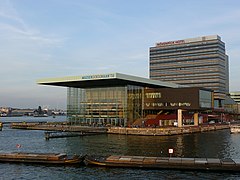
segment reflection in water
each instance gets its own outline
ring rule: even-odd
[[[228,130],[220,130],[222,131],[217,131],[202,133],[191,134],[187,135],[167,136],[136,136],[114,135],[101,135],[85,137],[68,138],[66,142],[67,143],[68,151],[77,153],[88,154],[108,155],[112,154],[117,155],[129,155],[152,156],[169,156],[168,151],[169,148],[173,148],[174,152],[173,156],[178,157],[198,157],[225,158],[229,157],[236,158],[240,158],[239,154],[240,138],[240,134],[234,138],[234,135],[231,135]]]
[[[169,156],[168,151],[169,147],[174,149],[173,157],[188,157],[233,158],[240,159],[240,134],[230,134],[229,130],[224,130],[184,135],[168,136],[136,136],[114,135],[102,135],[78,137],[51,139],[49,141],[45,141],[43,131],[35,131],[15,130],[4,127],[3,131],[0,131],[0,152],[24,151],[27,152],[64,152],[68,154],[111,155],[128,155],[151,156]],[[109,177],[125,179],[133,178],[138,179],[145,179],[146,177],[149,179],[207,179],[236,179],[240,177],[238,173],[233,174],[223,173],[209,173],[190,171],[145,170],[141,169],[118,169],[87,167],[53,167],[34,165],[0,163],[1,178],[4,179],[96,179],[96,177],[100,179],[105,179]],[[20,144],[22,145],[21,149],[16,149],[16,144]]]
[[[183,155],[185,149],[182,147],[184,147],[184,143],[183,140],[184,142],[183,136],[177,136],[176,143],[175,156],[180,157]]]

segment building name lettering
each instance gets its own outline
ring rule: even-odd
[[[174,41],[162,42],[156,43],[156,46],[163,46],[168,45],[181,44],[186,42],[183,40],[176,40],[178,41]]]
[[[146,98],[152,99],[161,98],[161,93],[157,92],[159,93],[145,93]]]
[[[187,102],[183,102],[169,103],[158,103],[154,102],[152,103],[145,103],[145,106],[148,107],[190,107],[191,105],[191,103]]]
[[[115,75],[113,74],[99,74],[101,75],[96,75],[82,76],[82,79],[90,79],[88,80],[92,79],[96,79],[109,78],[115,77]]]
[[[171,107],[180,106],[184,106],[188,107],[191,106],[191,103],[181,102],[177,103],[169,103]]]

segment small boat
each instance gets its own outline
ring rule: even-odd
[[[2,131],[3,124],[4,123],[0,122],[0,131]]]
[[[76,155],[72,156],[69,156],[64,153],[31,153],[19,152],[15,152],[13,153],[0,153],[0,162],[5,162],[24,163],[32,163],[51,164],[81,164],[83,161],[83,157],[81,156]]]
[[[46,114],[34,114],[33,117],[48,117],[48,115]]]
[[[233,133],[240,133],[240,125],[231,125],[230,128],[230,132]]]

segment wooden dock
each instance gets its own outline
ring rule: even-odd
[[[85,164],[87,165],[91,165],[109,167],[115,167],[138,168],[146,168],[163,169],[167,169],[190,170],[198,170],[219,171],[232,171],[239,172],[240,170],[240,159],[232,159],[204,158],[189,158],[167,157],[156,157],[134,156],[114,156],[102,157],[86,156],[84,160]]]
[[[97,135],[100,133],[94,133],[78,132],[72,132],[56,131],[48,131],[46,132],[45,133],[45,139],[48,140],[52,138],[62,138],[69,137],[73,137],[86,136]]]
[[[90,155],[80,156],[77,155],[73,156],[67,156],[66,154],[58,153],[33,153],[15,152],[13,153],[0,153],[0,162],[17,163],[31,163],[44,164],[67,165],[84,165],[88,166],[92,165],[101,167],[126,168],[162,169],[167,169],[184,170],[217,171],[236,172],[240,172],[240,159],[234,159],[228,158],[224,159],[214,158],[191,158],[169,157],[157,157],[135,156],[117,156],[113,155],[109,156],[88,156]]]
[[[64,165],[71,164],[81,164],[83,160],[83,157],[79,156],[74,156],[70,157],[63,153],[31,153],[19,152],[15,152],[13,153],[0,153],[0,162],[5,162],[24,163],[31,163],[50,164],[66,164]]]

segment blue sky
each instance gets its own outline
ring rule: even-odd
[[[35,107],[42,106],[66,108],[66,88],[42,86],[36,84],[37,79],[48,77],[59,77],[75,75],[108,73],[117,72],[139,76],[148,77],[149,57],[149,47],[154,46],[156,42],[176,40],[202,36],[219,34],[226,45],[226,51],[229,56],[230,72],[230,91],[240,90],[239,70],[240,66],[240,0],[234,0],[168,0],[97,0],[0,0],[0,68],[0,106],[23,107]]]

